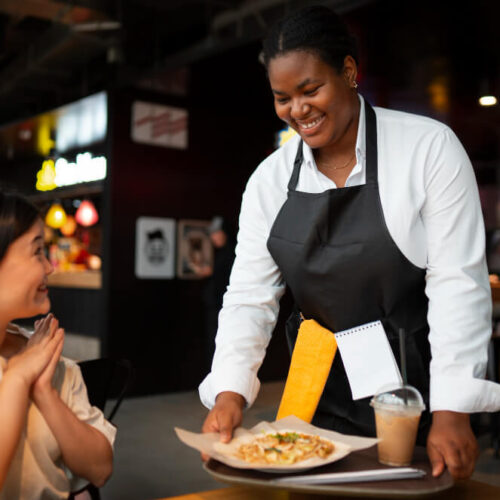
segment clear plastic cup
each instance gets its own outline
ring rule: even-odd
[[[410,464],[413,456],[420,416],[425,407],[422,397],[417,389],[408,385],[394,385],[381,388],[373,397],[370,404],[374,409],[375,414],[377,438],[379,438],[378,449],[378,458],[380,463],[396,466],[405,466]]]

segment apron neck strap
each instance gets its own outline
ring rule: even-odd
[[[298,183],[300,173],[301,165],[303,161],[303,140],[300,140],[295,158],[294,163],[293,171],[288,184],[288,191],[294,191]]]
[[[376,116],[372,107],[366,99],[364,100],[365,108],[365,137],[366,159],[366,184],[373,184],[377,183],[378,177],[378,160],[377,137],[377,129]]]
[[[365,98],[365,134],[366,156],[366,183],[369,184],[377,183],[378,173],[377,128],[375,111]],[[301,167],[303,160],[303,141],[300,140],[294,162],[293,171],[288,184],[288,190],[291,191],[295,190],[298,183]]]

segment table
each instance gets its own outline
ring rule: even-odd
[[[168,497],[168,500],[308,500],[314,499],[321,500],[352,500],[352,497],[332,496],[314,495],[288,492],[284,490],[270,490],[245,487],[230,487],[220,489],[196,493],[173,497]],[[478,481],[470,480],[458,482],[450,489],[431,498],[443,500],[500,500],[500,487],[490,485]],[[157,500],[167,500],[166,498]]]

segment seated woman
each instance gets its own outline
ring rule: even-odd
[[[21,197],[0,193],[0,480],[0,500],[26,499],[66,499],[71,491],[83,486],[89,482],[101,487],[112,473],[113,446],[116,430],[96,407],[91,407],[79,367],[73,362],[61,357],[65,331],[58,327],[58,321],[50,314],[35,324],[35,332],[27,339],[22,330],[14,328],[9,323],[13,320],[48,313],[50,306],[47,290],[47,277],[53,270],[45,255],[43,235],[44,225],[35,207]]]

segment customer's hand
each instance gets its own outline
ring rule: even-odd
[[[63,334],[55,329],[46,328],[35,333],[20,352],[10,358],[7,364],[6,373],[10,378],[15,377],[19,378],[28,388],[32,386],[37,379],[44,371],[58,351],[63,338]]]
[[[202,430],[205,433],[216,432],[220,433],[220,441],[226,443],[231,440],[234,428],[241,424],[243,416],[243,409],[246,403],[244,398],[240,394],[233,392],[228,391],[218,394],[215,405],[209,413],[203,425]],[[202,459],[206,461],[209,457],[202,453]]]
[[[431,427],[427,441],[427,451],[432,467],[432,475],[435,477],[441,475],[446,466],[451,474],[455,479],[465,479],[471,476],[479,453],[477,442],[470,426],[470,419],[469,414],[447,411],[437,411],[433,413],[433,418]]]
[[[49,315],[35,324],[35,332],[30,340],[30,344],[36,344],[39,340],[45,336],[53,337],[57,339],[57,344],[48,363],[36,379],[32,387],[32,397],[35,402],[46,394],[52,390],[52,379],[58,362],[62,352],[64,341],[64,330],[59,327],[59,322],[53,315]]]

